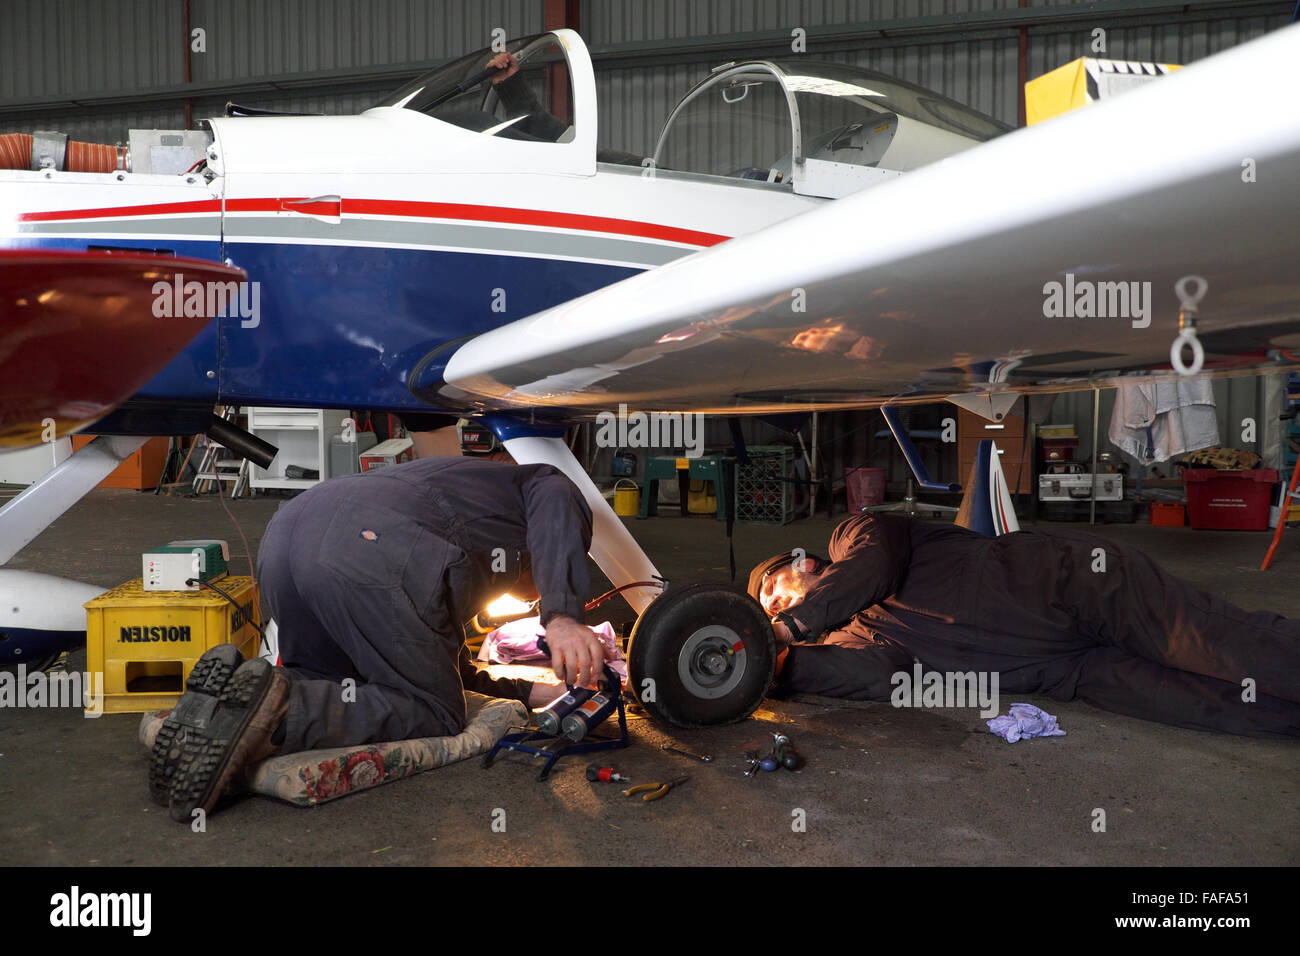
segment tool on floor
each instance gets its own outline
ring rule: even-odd
[[[774,757],[779,764],[789,770],[797,770],[802,764],[802,759],[788,737],[782,734],[774,734]]]
[[[760,771],[771,772],[783,767],[789,770],[798,770],[802,765],[803,761],[790,738],[783,734],[773,733],[773,746],[768,752],[760,757],[760,751],[756,749],[746,751],[748,766],[743,775],[752,778]]]
[[[660,749],[663,751],[674,753],[705,763],[711,762],[714,758],[710,755],[703,755],[697,754],[683,750],[669,744],[663,744]]]
[[[606,663],[597,692],[569,686],[562,698],[543,710],[545,718],[538,714],[538,728],[504,735],[483,758],[483,768],[490,767],[501,750],[512,750],[546,760],[538,776],[538,781],[545,781],[557,760],[564,756],[628,747],[630,743],[619,675]],[[612,738],[594,738],[589,736],[593,729],[616,711],[618,717],[619,735]],[[538,642],[539,649],[549,656],[549,649],[543,637]],[[543,720],[551,730],[542,729]]]
[[[586,779],[593,782],[630,782],[630,778],[616,772],[614,768],[610,767],[602,767],[597,764],[593,763],[587,766],[586,771]]]
[[[642,798],[643,802],[647,802],[659,799],[666,795],[672,788],[689,780],[688,775],[665,782],[656,782],[637,785],[623,791],[624,797],[630,797],[639,794],[645,794]]]

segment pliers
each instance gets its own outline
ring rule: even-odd
[[[642,784],[623,790],[624,797],[629,797],[639,793],[644,793],[643,802],[647,802],[659,799],[666,795],[672,788],[689,780],[689,776],[684,776],[663,783],[657,782]]]

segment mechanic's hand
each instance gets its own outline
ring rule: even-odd
[[[602,674],[605,659],[613,659],[613,651],[601,641],[591,629],[566,616],[558,615],[551,618],[546,627],[545,638],[550,648],[552,668],[556,676],[572,686],[594,688],[597,680]]]
[[[496,55],[485,64],[485,68],[492,68],[500,71],[490,79],[494,85],[499,84],[519,71],[519,64],[514,55],[506,52],[501,52]]]
[[[772,626],[773,632],[778,649],[789,646],[795,640],[791,631],[782,621],[773,621]]]

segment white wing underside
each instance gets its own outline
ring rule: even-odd
[[[1112,100],[1000,138],[942,162],[476,337],[453,353],[429,399],[483,410],[549,406],[583,414],[626,402],[630,407],[739,413],[801,408],[858,407],[990,390],[1049,391],[1086,387],[1134,369],[1169,374],[1169,350],[1179,328],[1178,279],[1197,274],[1209,282],[1196,314],[1208,372],[1231,374],[1300,365],[1300,118],[1288,98],[1300,85],[1300,25],[1227,52]],[[1125,316],[1049,318],[1045,285],[1124,282],[1135,295]]]

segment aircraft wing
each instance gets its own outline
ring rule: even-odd
[[[0,435],[0,447],[30,445],[78,430],[113,410],[184,349],[213,316],[204,306],[202,315],[158,315],[159,294],[173,295],[177,275],[183,276],[182,289],[191,289],[191,283],[236,283],[246,278],[243,270],[192,259],[135,253],[31,250],[0,250]]]
[[[870,405],[984,391],[1061,391],[1111,381],[1119,371],[1168,372],[1181,311],[1193,317],[1210,373],[1245,373],[1300,365],[1300,116],[1286,97],[1300,85],[1300,26],[1291,26],[1111,100],[997,139],[949,159],[471,339],[455,350],[431,355],[412,374],[411,389],[428,401],[470,409],[553,408],[584,417],[624,402],[633,408],[735,413]]]

